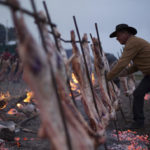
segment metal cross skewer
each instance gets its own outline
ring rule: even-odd
[[[95,23],[95,25],[97,36],[99,43],[100,51],[101,55],[103,55],[102,50],[102,46],[101,45],[99,33],[97,23]]]
[[[56,46],[59,51],[60,51],[58,44],[56,35],[55,34],[54,28],[52,27],[54,27],[52,23],[51,18],[48,11],[46,4],[46,2],[44,0],[43,3],[46,13],[48,20],[48,22],[51,27],[51,31],[53,35]]]
[[[63,123],[65,131],[66,137],[68,148],[68,150],[72,150],[71,140],[70,139],[70,135],[68,130],[67,125],[65,118],[64,112],[60,98],[59,94],[58,93],[58,89],[56,85],[57,85],[56,82],[54,75],[54,73],[52,67],[49,68],[51,68],[51,73],[52,77],[53,85],[54,86],[57,98],[60,110]],[[48,51],[46,45],[45,46],[45,41],[44,36],[40,25],[37,21],[38,28],[42,39],[42,43],[44,48],[46,52]],[[34,0],[31,0],[31,2],[34,12],[37,13],[37,11],[35,5]],[[51,63],[52,62],[48,62],[50,63],[50,66],[52,66]]]
[[[100,52],[103,57],[103,55],[102,48],[100,40],[100,38],[98,30],[97,23],[95,23],[95,26],[98,40],[99,44]],[[105,77],[106,85],[108,93],[108,94],[111,100],[111,98],[110,91],[107,78],[106,77],[106,73],[108,72],[105,72]],[[116,132],[118,140],[119,142],[119,137],[117,124],[116,120],[113,120],[116,130]]]
[[[81,39],[79,31],[76,20],[75,16],[73,16],[73,18],[76,30],[80,43],[81,51],[82,51],[83,59],[85,63],[83,64],[85,64],[86,72],[90,86],[92,93],[94,104],[97,112],[100,118],[100,115],[97,104],[94,93],[94,89],[91,81],[90,74],[88,70],[88,68],[86,60],[85,55],[81,41]]]
[[[91,32],[90,35],[91,41],[92,39],[93,38]]]
[[[43,3],[46,13],[48,20],[50,26],[52,31],[52,35],[54,36],[55,43],[58,50],[60,53],[60,49],[58,43],[57,37],[54,31],[50,16],[48,10],[47,6],[45,1],[43,1]],[[66,69],[67,83],[68,87],[70,91],[73,102],[77,109],[77,106],[74,95],[73,94],[73,90],[72,92],[70,82],[67,72],[67,71]]]

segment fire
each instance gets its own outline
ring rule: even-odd
[[[81,91],[79,89],[78,83],[79,83],[77,79],[76,78],[74,73],[72,73],[72,80],[70,82],[71,90],[73,91],[77,91],[75,92],[81,93]],[[92,81],[93,85],[95,84],[95,80],[94,73],[92,73],[91,76]],[[70,93],[70,95],[71,95],[71,94]]]
[[[77,89],[77,85],[71,81],[70,80],[71,89],[74,91]]]
[[[2,100],[10,97],[10,96],[9,92],[5,92],[7,93],[0,93],[0,100]]]
[[[73,81],[70,80],[70,84],[71,88],[72,91],[76,91],[76,92],[80,93],[80,89],[79,91],[78,87],[79,89],[78,85],[78,81],[75,76],[73,72],[72,75],[72,79]]]
[[[9,99],[10,95],[9,92],[5,92],[7,93],[0,93],[0,109],[4,109],[7,105],[8,97]]]
[[[146,95],[145,93],[144,100],[146,100],[146,101],[150,99],[150,93],[147,93]]]
[[[130,150],[148,150],[147,146],[145,145],[148,144],[149,144],[148,135],[138,135],[137,132],[129,130],[125,131],[120,131],[118,132],[119,136],[119,140],[121,141],[125,141],[127,142],[128,140],[129,144],[125,145],[124,144],[125,148],[125,149]],[[117,138],[117,135],[115,134],[112,135],[116,138]],[[123,147],[123,145],[121,146]]]
[[[92,81],[93,85],[95,84],[95,80],[94,73],[92,73],[91,76]]]
[[[29,139],[26,137],[23,138],[25,142],[26,141]]]
[[[24,99],[25,104],[26,103],[29,103],[34,94],[33,93],[32,91],[28,92],[27,93],[27,98]]]
[[[14,140],[16,141],[17,147],[20,147],[21,145],[19,141],[20,141],[20,137],[15,137]]]
[[[22,109],[23,107],[23,105],[19,103],[17,105],[18,108]]]
[[[78,84],[78,81],[75,76],[73,72],[72,74],[72,78],[74,82],[74,83]]]
[[[12,115],[13,115],[18,113],[16,109],[13,108],[11,109],[6,113]]]

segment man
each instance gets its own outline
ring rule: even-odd
[[[107,75],[107,80],[111,80],[115,77],[120,75],[124,76],[135,72],[139,70],[140,71],[144,74],[144,77],[136,89],[133,94],[134,98],[133,103],[133,118],[134,122],[132,124],[130,128],[140,128],[144,127],[144,114],[143,110],[144,104],[144,97],[146,93],[150,91],[150,43],[141,38],[135,36],[137,32],[136,28],[131,27],[126,24],[120,24],[116,26],[116,30],[112,33],[110,34],[110,38],[116,37],[116,39],[121,43],[119,44],[125,45],[122,55],[118,62],[113,68]],[[133,65],[131,66],[127,69],[125,69],[128,64],[129,64],[132,59]],[[119,73],[124,69],[123,73]]]

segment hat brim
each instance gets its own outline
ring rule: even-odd
[[[130,32],[130,33],[134,35],[138,32],[137,31],[135,28],[131,27],[128,27],[117,31],[115,31],[110,34],[110,38],[112,38],[116,37],[118,32],[121,31],[126,30]]]

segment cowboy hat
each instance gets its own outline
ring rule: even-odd
[[[128,31],[132,34],[134,35],[138,32],[137,31],[135,28],[131,27],[126,24],[120,24],[116,26],[116,30],[114,32],[110,34],[110,38],[116,37],[117,33],[118,32],[123,30],[127,30]]]

